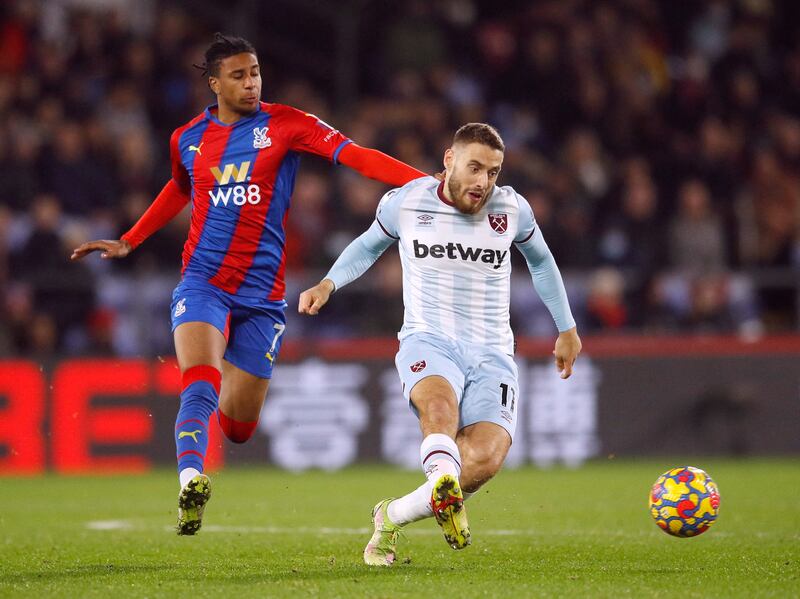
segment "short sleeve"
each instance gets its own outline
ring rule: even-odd
[[[400,201],[403,195],[399,188],[388,191],[380,200],[376,213],[376,220],[385,234],[393,239],[399,239],[399,213]]]
[[[282,133],[289,139],[290,148],[295,151],[314,154],[328,159],[335,163],[341,150],[352,141],[335,129],[314,115],[289,107],[284,107],[285,111],[281,124]]]
[[[531,238],[536,230],[536,223],[531,206],[527,200],[518,194],[516,194],[519,209],[519,213],[517,231],[513,241],[516,243],[525,243]]]
[[[173,132],[170,139],[170,160],[172,177],[183,192],[188,192],[191,188],[191,183],[190,178],[186,169],[182,162],[179,144],[180,136],[185,128],[181,127]]]

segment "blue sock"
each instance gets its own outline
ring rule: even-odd
[[[209,440],[208,435],[210,417],[217,408],[218,402],[218,394],[213,384],[204,380],[198,380],[185,387],[180,396],[181,402],[176,421],[175,434],[178,465],[178,473],[186,468],[196,468],[199,472],[203,472],[204,462]]]

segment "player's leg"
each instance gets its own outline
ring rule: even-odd
[[[436,483],[444,476],[441,492],[448,486],[450,491],[457,488],[459,464],[458,448],[454,441],[459,419],[458,398],[463,389],[463,374],[453,358],[451,343],[431,335],[417,334],[403,339],[396,361],[406,399],[419,418],[424,438],[420,448],[421,462],[427,481],[410,493],[397,499],[384,499],[373,508],[374,533],[364,552],[365,563],[372,565],[391,565],[395,559],[397,533],[404,525],[433,516],[432,500]]]
[[[477,422],[459,430],[456,440],[462,460],[462,468],[460,481],[463,492],[471,494],[476,492],[480,487],[491,479],[500,469],[511,446],[511,438],[507,430],[498,424],[491,422]]]
[[[421,463],[430,488],[430,502],[433,515],[443,531],[447,543],[454,549],[461,549],[470,544],[470,536],[463,496],[459,481],[461,473],[461,457],[455,438],[459,425],[459,407],[456,392],[448,380],[440,376],[430,376],[416,384],[410,394],[410,398],[419,415],[423,438],[420,450]],[[392,511],[398,511],[403,504],[402,500]]]
[[[221,331],[206,322],[188,322],[178,325],[174,332],[175,347],[182,376],[181,402],[176,421],[175,434],[180,486],[178,518],[178,534],[195,534],[200,527],[205,506],[210,496],[210,481],[203,471],[208,442],[208,431],[209,419],[217,407],[220,384],[222,356],[225,350],[225,339]]]
[[[269,379],[256,376],[224,360],[222,366],[223,380],[218,412],[218,417],[221,429],[229,440],[236,443],[245,443],[255,431],[269,386]]]
[[[285,314],[282,304],[274,302],[262,302],[255,305],[240,305],[233,308],[230,334],[222,365],[223,381],[218,414],[220,426],[226,436],[233,442],[243,443],[251,437],[257,426],[269,386],[274,364],[279,354],[285,328]]]
[[[518,371],[512,357],[491,348],[474,348],[471,361],[481,366],[475,368],[461,403],[461,427],[456,438],[462,460],[461,484],[463,492],[473,494],[499,471],[511,446],[516,426],[518,407]]]
[[[177,358],[182,377],[181,401],[176,420],[175,435],[180,486],[178,518],[178,534],[193,534],[199,529],[205,505],[210,495],[210,482],[203,472],[208,440],[209,419],[218,406],[222,360],[226,346],[225,332],[228,324],[229,311],[223,292],[206,284],[182,281],[173,293],[172,312],[172,326]]]

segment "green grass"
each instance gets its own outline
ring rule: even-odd
[[[400,562],[390,569],[367,569],[360,556],[369,534],[359,530],[323,531],[319,528],[362,529],[369,525],[368,512],[377,499],[409,491],[421,482],[421,474],[384,468],[354,468],[342,472],[291,474],[267,469],[230,469],[213,476],[214,495],[207,509],[204,528],[197,537],[178,538],[169,528],[174,525],[177,482],[173,472],[160,471],[146,476],[0,479],[0,597],[244,597],[309,596],[338,597],[481,597],[800,597],[800,460],[691,460],[714,476],[722,492],[721,516],[707,534],[694,539],[672,539],[653,525],[646,507],[647,493],[656,476],[681,460],[600,462],[575,470],[521,470],[504,472],[468,503],[474,545],[458,553],[447,547],[432,519],[410,526],[400,549]],[[94,521],[124,521],[126,529],[92,530],[86,525]]]

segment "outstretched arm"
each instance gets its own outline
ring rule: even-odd
[[[151,205],[129,231],[124,234],[121,239],[127,241],[131,246],[135,250],[144,240],[167,224],[171,220],[186,206],[190,199],[188,191],[184,191],[172,178],[162,190]]]
[[[291,149],[301,152],[306,152],[322,156],[336,164],[343,164],[353,169],[362,175],[396,187],[400,187],[413,180],[427,175],[426,174],[377,150],[360,146],[339,131],[315,116],[287,106],[276,105],[274,109],[280,121],[282,131],[290,139]]]
[[[85,243],[72,251],[71,260],[79,259],[95,251],[102,251],[101,258],[123,258],[135,249],[147,238],[166,224],[180,212],[189,201],[189,195],[176,183],[174,179],[170,179],[151,205],[133,227],[118,240],[96,240]]]
[[[356,279],[369,269],[382,254],[396,239],[388,235],[376,219],[368,230],[348,245],[336,261],[322,281],[315,286],[301,293],[299,300],[298,312],[302,314],[316,315],[327,302],[333,292]]]
[[[516,245],[525,258],[536,290],[553,317],[559,331],[559,335],[554,351],[557,369],[565,380],[572,374],[572,366],[581,350],[582,345],[577,333],[575,321],[572,315],[561,275],[553,257],[540,231],[535,230],[528,239]]]
[[[425,176],[426,174],[400,161],[377,150],[360,146],[354,143],[348,143],[341,150],[338,156],[338,162],[355,170],[364,176],[377,180],[395,187],[400,187],[412,180]]]

